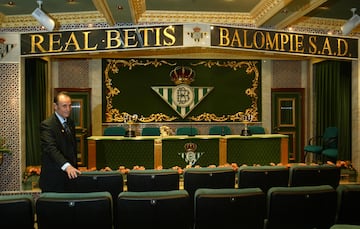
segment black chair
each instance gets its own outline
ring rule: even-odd
[[[329,228],[332,229],[360,229],[360,226],[358,225],[341,224],[334,224],[334,225]]]
[[[336,223],[341,224],[360,225],[360,214],[359,216],[360,210],[360,184],[341,184],[337,187],[338,199],[338,204],[337,219]]]
[[[287,187],[289,183],[289,168],[285,166],[241,166],[238,170],[238,188],[259,188],[265,193],[267,193],[268,189],[272,187]]]
[[[113,229],[113,219],[112,198],[109,192],[74,193],[49,193],[41,193],[36,202],[36,211],[38,227],[40,229],[49,229],[66,228],[70,229],[87,228],[92,228]]]
[[[179,190],[179,183],[180,177],[177,170],[169,169],[158,170],[152,169],[147,169],[145,170],[132,170],[128,172],[127,177],[127,190],[130,191],[144,192],[145,191],[164,191]]]
[[[189,194],[184,190],[174,190],[172,191],[140,192],[123,192],[118,196],[117,205],[119,210],[116,216],[119,225],[119,229],[136,228],[146,228],[169,229],[169,228],[176,229],[192,229],[192,218],[191,211],[192,207],[190,204]]]
[[[195,193],[195,229],[224,228],[240,228],[263,229],[266,209],[265,194],[260,188],[245,188],[243,189],[198,189]]]
[[[339,185],[340,179],[340,167],[333,165],[323,164],[325,165],[295,165],[290,167],[289,182],[289,186],[306,186],[327,185],[331,185],[334,189]]]
[[[123,191],[124,187],[124,179],[122,174],[118,171],[85,171],[80,174],[77,179],[70,180],[70,184],[67,192],[78,193],[103,192],[110,192],[112,199],[112,201],[115,202],[119,194]],[[115,215],[117,211],[116,205],[112,207]]]
[[[71,180],[68,188],[68,192],[80,193],[95,192],[102,192],[106,191],[110,193],[114,201],[116,200],[118,195],[123,191],[124,185],[123,175],[117,171],[85,171],[80,174],[77,179]]]
[[[1,228],[13,228],[30,229],[34,229],[35,216],[34,205],[35,207],[34,199],[32,195],[20,194],[10,194],[8,195],[0,195],[0,222]]]
[[[270,188],[267,194],[267,202],[266,229],[315,229],[329,229],[335,222],[337,193],[335,189],[329,185],[324,185],[322,186],[313,186],[291,187],[276,187]]]
[[[234,170],[230,167],[218,167],[214,168],[193,168],[185,169],[183,175],[184,189],[188,192],[191,199],[193,199],[196,190],[200,188],[235,188],[235,174]]]

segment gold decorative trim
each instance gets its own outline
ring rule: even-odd
[[[216,122],[233,121],[244,121],[251,117],[251,121],[258,122],[258,108],[257,104],[258,100],[258,96],[256,92],[259,84],[259,71],[256,65],[257,61],[202,61],[195,63],[190,64],[196,66],[202,65],[211,69],[214,66],[231,68],[235,70],[245,67],[247,75],[254,74],[251,87],[245,90],[246,95],[250,97],[251,101],[251,107],[246,108],[245,112],[240,111],[234,114],[218,116],[214,114],[206,113],[188,118],[193,121],[212,121]],[[119,66],[126,67],[130,70],[136,66],[146,66],[151,65],[158,67],[163,65],[176,66],[176,63],[171,63],[165,60],[141,61],[133,59],[127,60],[113,60],[109,59],[104,73],[105,76],[104,81],[107,91],[106,96],[106,103],[105,122],[124,122],[124,115],[128,114],[125,112],[121,112],[113,107],[112,101],[114,97],[120,94],[120,90],[112,86],[112,80],[109,76],[109,72],[115,73],[119,73]],[[179,118],[172,116],[172,117],[162,113],[157,114],[152,114],[148,117],[142,116],[137,120],[144,123],[152,122],[173,121]]]
[[[94,0],[92,1],[98,11],[102,13],[106,19],[107,23],[112,26],[115,24],[115,21],[112,15],[111,11],[107,2],[108,1],[102,0]]]
[[[230,24],[228,23],[245,24],[251,26],[255,26],[252,19],[248,13],[237,13],[215,12],[205,12],[195,11],[191,12],[183,11],[154,11],[148,10],[142,14],[138,21],[140,23],[219,23]]]
[[[214,114],[206,113],[204,113],[195,117],[193,116],[189,118],[190,120],[195,121],[207,121],[209,122],[214,121],[219,122],[223,122],[228,120],[228,115],[224,115],[219,117]]]
[[[255,61],[227,61],[223,62],[217,61],[202,61],[190,65],[194,66],[203,65],[206,67],[211,68],[214,66],[221,67],[228,67],[234,70],[244,67],[246,67],[246,73],[249,75],[255,73],[253,81],[252,79],[252,84],[250,88],[246,89],[245,93],[250,97],[251,101],[251,107],[246,109],[245,112],[238,112],[234,114],[220,116],[220,117],[216,116],[215,114],[205,113],[195,117],[190,117],[190,120],[197,121],[215,121],[219,122],[230,121],[245,121],[247,117],[251,117],[251,121],[258,122],[258,108],[257,106],[258,96],[256,92],[259,84],[259,71],[256,65],[259,62]]]
[[[130,6],[132,9],[134,20],[135,23],[138,23],[140,18],[145,11],[146,11],[146,7],[145,0],[131,0],[130,5]]]
[[[162,113],[157,113],[159,114],[152,114],[148,117],[141,116],[138,120],[139,121],[144,123],[155,122],[169,121],[173,121],[179,118],[176,117],[174,116],[171,117]]]
[[[129,61],[125,60],[113,60],[109,59],[106,67],[104,71],[104,80],[105,86],[107,90],[106,97],[106,103],[105,122],[124,122],[124,118],[128,113],[124,112],[120,112],[118,109],[114,108],[112,102],[114,97],[120,94],[120,90],[117,88],[112,86],[112,80],[109,75],[109,72],[115,73],[119,73],[119,66],[126,67],[130,70],[136,66],[145,66],[152,65],[156,67],[164,65],[176,66],[176,63],[172,63],[162,60],[155,60],[151,61],[147,60],[145,62],[137,60],[131,59]],[[171,117],[167,115],[161,113],[157,114],[153,114],[148,117],[141,116],[141,118],[137,121],[144,122],[148,122],[155,121],[153,122],[168,121],[172,121],[178,118],[176,117]]]

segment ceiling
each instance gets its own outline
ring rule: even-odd
[[[156,23],[197,23],[229,24],[257,28],[267,28],[280,30],[289,29],[299,31],[325,33],[341,35],[341,26],[353,15],[350,8],[359,8],[356,13],[360,14],[360,0],[91,0],[42,0],[42,10],[50,14],[60,25],[84,23],[90,26],[99,23],[106,23],[110,26],[126,24],[130,25]],[[41,26],[31,15],[32,11],[38,6],[37,0],[0,0],[0,28],[12,28],[28,26]],[[349,36],[360,37],[360,26],[356,27]]]

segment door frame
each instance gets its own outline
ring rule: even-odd
[[[299,140],[300,138],[299,146],[300,154],[300,158],[299,158],[301,162],[304,161],[304,151],[302,150],[304,146],[305,142],[305,104],[304,100],[305,96],[305,89],[303,88],[272,88],[271,91],[271,98],[273,98],[273,92],[290,93],[288,94],[296,93],[300,94],[300,102],[299,100],[300,105],[300,109],[301,109],[299,118],[301,123],[299,128],[301,133],[300,132]],[[274,130],[275,132],[274,119],[278,117],[272,117],[271,121],[271,125],[273,132]],[[271,108],[273,108],[274,104],[272,104]],[[273,103],[272,99],[271,102]],[[290,142],[289,145],[291,145]],[[272,113],[273,115],[273,110]]]
[[[88,97],[87,106],[88,110],[85,111],[83,110],[79,112],[85,112],[82,114],[87,115],[87,126],[75,126],[76,131],[77,130],[82,129],[86,129],[86,135],[80,134],[77,132],[76,136],[78,147],[79,148],[80,146],[80,151],[82,159],[80,163],[78,163],[78,166],[82,166],[86,167],[87,165],[88,150],[87,147],[87,137],[91,136],[92,134],[92,129],[91,110],[91,88],[54,88],[54,93],[56,94],[62,91],[64,91],[68,92],[73,101],[77,101],[82,99],[75,99],[76,95]],[[79,120],[74,120],[76,123],[76,121],[80,121],[80,123],[83,123]],[[79,118],[81,119],[84,117],[80,116]]]

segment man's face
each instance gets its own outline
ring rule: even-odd
[[[58,99],[58,102],[54,104],[55,106],[55,110],[58,114],[64,118],[68,118],[70,116],[71,110],[71,98],[68,96],[64,95],[60,95]]]

